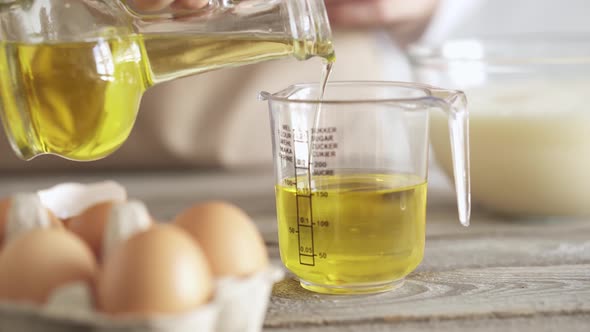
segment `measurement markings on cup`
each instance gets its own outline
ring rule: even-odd
[[[312,204],[312,200],[313,194],[311,188],[311,165],[309,161],[309,136],[308,132],[294,129],[292,137],[293,142],[294,166],[294,176],[295,194],[297,214],[297,229],[299,253],[299,261],[301,265],[315,266],[314,228]],[[304,181],[299,181],[299,177],[303,177]],[[296,149],[298,145],[301,149]]]

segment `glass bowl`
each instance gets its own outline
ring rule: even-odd
[[[501,215],[521,217],[542,216],[590,216],[590,35],[537,35],[506,38],[467,39],[447,41],[439,45],[414,45],[409,48],[408,55],[413,71],[415,81],[450,88],[466,91],[470,112],[470,126],[472,197],[475,207]],[[452,178],[452,167],[446,119],[432,112],[431,127],[431,142],[436,159],[446,174]]]

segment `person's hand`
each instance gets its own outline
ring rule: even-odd
[[[376,27],[390,26],[402,23],[409,23],[418,21],[422,21],[430,17],[438,4],[438,0],[337,0],[325,0],[328,13],[332,25],[336,26],[357,28]]]
[[[131,0],[135,9],[149,11],[157,11],[165,8],[170,6],[172,7],[184,9],[198,9],[203,7],[207,5],[209,1],[207,0]]]
[[[419,39],[425,30],[438,5],[439,0],[325,0],[326,6],[332,27],[355,29],[364,28],[385,28],[390,31],[393,38],[399,46],[404,47],[413,42]]]

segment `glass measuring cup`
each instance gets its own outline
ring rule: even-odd
[[[416,268],[423,258],[425,235],[429,111],[438,109],[446,112],[449,122],[460,223],[467,226],[470,218],[470,201],[468,119],[465,96],[462,92],[440,89],[424,85],[393,82],[336,82],[328,84],[323,101],[318,101],[320,84],[297,84],[274,94],[262,91],[261,99],[269,101],[275,168],[279,242],[281,258],[286,267],[298,277],[303,287],[316,292],[338,294],[371,293],[389,290],[401,285],[404,277]]]

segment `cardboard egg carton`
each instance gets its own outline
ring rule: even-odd
[[[77,310],[70,307],[76,301],[64,306],[46,306],[40,307],[26,304],[8,303],[0,303],[0,331],[23,332],[85,332],[89,331],[98,332],[232,332],[252,332],[261,331],[263,324],[273,284],[283,278],[283,269],[272,267],[246,279],[235,279],[229,278],[218,281],[214,299],[209,303],[191,312],[185,314],[164,316],[157,316],[141,319],[116,319],[93,311]]]
[[[213,297],[209,302],[189,312],[180,314],[154,316],[143,318],[128,318],[108,316],[94,309],[92,292],[86,284],[76,283],[64,286],[54,291],[48,302],[42,306],[25,303],[9,302],[0,302],[0,331],[21,332],[87,332],[191,332],[195,331],[210,332],[252,332],[261,331],[266,313],[273,285],[284,277],[283,268],[270,266],[264,270],[246,278],[228,277],[215,280],[215,287]],[[43,205],[63,218],[81,211],[81,205],[72,205],[68,196],[75,194],[83,198],[85,207],[105,199],[126,200],[126,191],[116,183],[109,182],[85,186],[78,184],[66,184],[37,192]],[[30,225],[30,227],[41,227],[44,225]],[[106,191],[112,192],[107,196]]]

